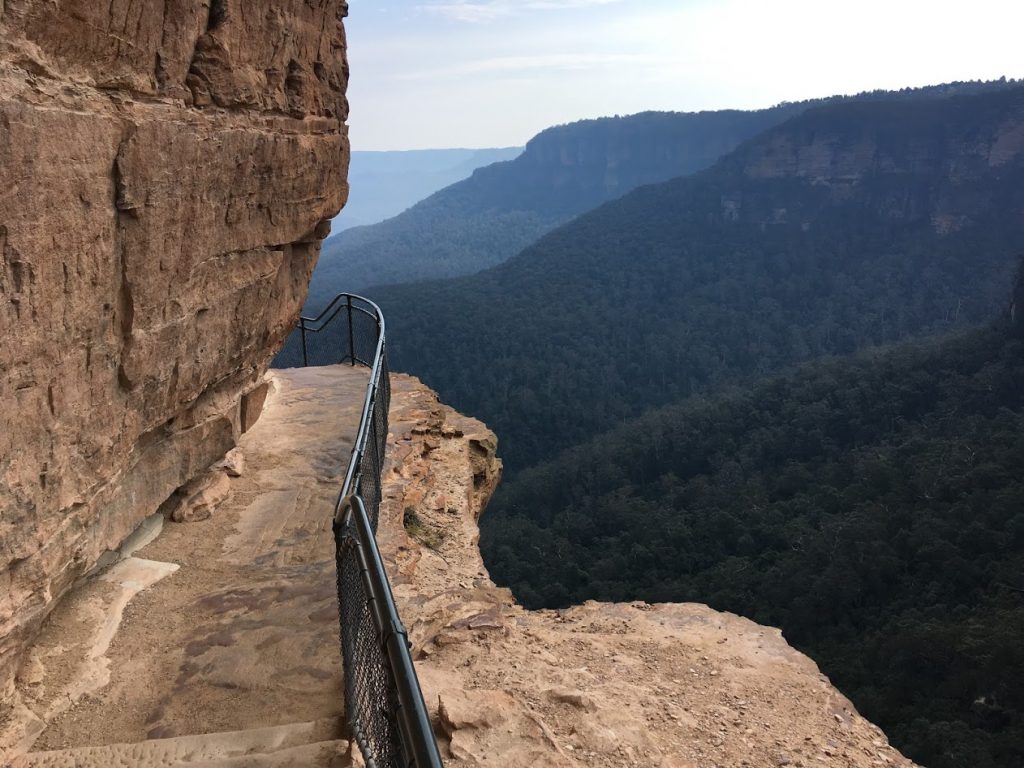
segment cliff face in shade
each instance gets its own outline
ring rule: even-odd
[[[296,317],[329,220],[346,202],[348,161],[344,1],[256,0],[138,0],[131,2],[8,0],[0,3],[0,402],[0,692],[9,687],[22,649],[57,599],[176,490],[229,450],[258,398],[263,371]]]

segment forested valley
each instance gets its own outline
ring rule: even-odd
[[[369,226],[393,217],[437,191],[469,177],[475,169],[514,158],[523,151],[521,146],[508,148],[384,151],[352,151],[348,175],[350,194],[343,210],[332,222],[332,235],[359,226]],[[334,246],[329,242],[324,244],[324,251],[328,251]]]
[[[380,287],[369,292],[388,317],[393,367],[419,375],[455,407],[482,419],[497,432],[510,476],[644,410],[824,355],[839,354],[988,319],[1003,300],[1024,235],[1024,157],[992,167],[987,150],[1006,127],[1024,122],[1024,87],[992,94],[931,100],[840,103],[814,109],[763,134],[704,173],[642,188],[574,220],[506,263],[477,275],[449,281]]]
[[[1024,601],[1024,283],[1017,281],[1014,316],[1005,311],[1024,242],[1024,85],[1000,83],[974,87],[878,94],[806,105],[789,119],[762,131],[703,171],[639,188],[568,221],[500,265],[466,277],[366,289],[385,311],[392,369],[418,375],[450,405],[487,423],[498,434],[507,477],[481,519],[483,553],[493,576],[528,606],[560,607],[588,599],[702,602],[781,628],[904,753],[930,768],[1012,768],[1024,762]],[[345,348],[330,332],[316,344]]]
[[[326,240],[310,286],[310,306],[315,309],[342,290],[361,290],[370,285],[469,275],[502,262],[567,220],[642,185],[688,174],[706,168],[745,140],[807,108],[808,102],[755,111],[730,110],[698,113],[651,113],[589,120],[549,128],[531,140],[520,157],[477,169],[471,177],[443,189],[396,216],[377,224],[348,230]]]
[[[696,398],[634,419],[501,486],[483,519],[482,547],[492,575],[531,607],[560,607],[590,599],[701,602],[782,629],[788,641],[814,658],[837,686],[910,757],[931,768],[1014,766],[1024,761],[1024,642],[1024,341],[1003,321],[940,341],[914,343],[808,365],[791,374],[713,398]]]
[[[478,168],[472,176],[438,191],[384,222],[343,231],[326,240],[310,285],[308,308],[313,314],[340,291],[362,291],[371,285],[394,284],[471,274],[505,261],[569,219],[643,185],[691,174],[709,167],[745,141],[813,107],[836,102],[928,99],[1006,90],[1005,82],[960,82],[891,92],[881,91],[784,103],[762,110],[726,110],[691,113],[652,112],[587,120],[547,128],[529,141],[520,157]],[[360,174],[361,158],[355,157],[351,175],[353,209],[346,208],[340,217],[359,216],[365,198],[379,193],[380,181]]]

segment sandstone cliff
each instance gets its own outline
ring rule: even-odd
[[[806,211],[833,201],[858,200],[869,209],[876,209],[888,218],[909,221],[926,220],[938,234],[950,234],[1018,204],[1019,172],[1024,150],[1024,89],[1018,85],[996,92],[909,102],[900,111],[884,100],[833,104],[808,112],[802,120],[767,132],[734,159],[745,177],[754,180],[798,179],[813,184],[815,194]],[[784,221],[795,212],[776,207],[768,217],[761,211],[756,216],[765,223]],[[723,196],[724,213],[735,215],[744,202],[738,194]]]
[[[0,392],[0,693],[8,688],[21,651],[57,599],[179,487],[226,452],[258,411],[263,371],[297,314],[329,220],[345,203],[348,162],[344,0],[142,0],[99,4],[90,0],[0,0]]]

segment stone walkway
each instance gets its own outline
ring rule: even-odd
[[[232,494],[206,521],[179,524],[154,520],[145,545],[78,590],[57,609],[34,649],[20,688],[39,734],[23,766],[200,765],[345,765],[348,742],[342,738],[342,686],[330,516],[349,457],[367,381],[366,370],[332,367],[273,372],[274,388],[260,420],[239,442],[246,463],[242,476],[232,480]]]

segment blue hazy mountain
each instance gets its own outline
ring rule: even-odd
[[[476,168],[513,158],[522,152],[522,147],[478,149],[439,149],[396,151],[353,151],[349,172],[350,196],[345,208],[334,220],[332,230],[336,233],[356,226],[371,225],[392,217],[441,189],[469,177]]]
[[[340,291],[361,290],[369,285],[398,283],[471,274],[506,260],[553,229],[580,214],[643,185],[704,170],[746,140],[806,109],[808,102],[755,111],[732,110],[695,113],[650,112],[629,116],[586,120],[547,129],[532,139],[517,158],[476,169],[470,177],[439,191],[396,216],[378,224],[345,230],[324,243],[319,263],[311,281],[309,306],[315,308]],[[355,198],[358,179],[351,182]]]

